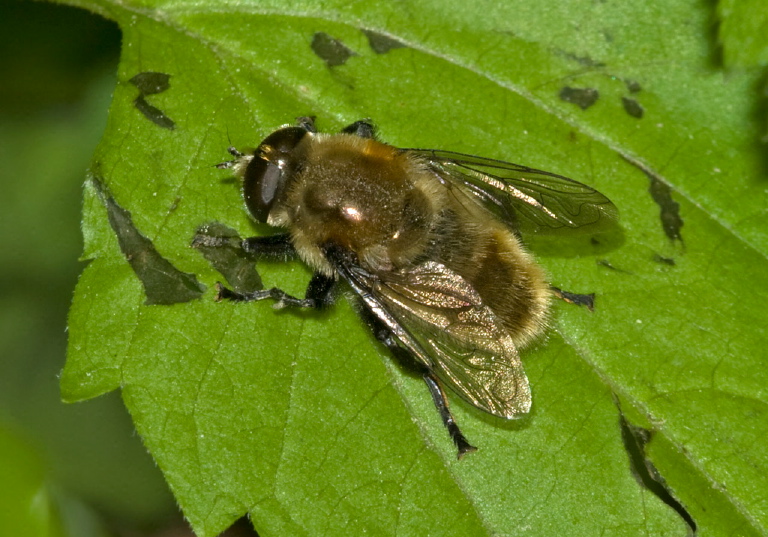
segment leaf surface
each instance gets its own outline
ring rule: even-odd
[[[620,417],[650,432],[643,455],[703,534],[766,535],[768,524],[768,405],[764,289],[768,288],[765,163],[752,111],[756,79],[743,74],[726,77],[710,64],[709,12],[699,3],[676,1],[662,6],[584,2],[562,4],[514,2],[465,5],[423,1],[400,5],[338,2],[75,2],[117,20],[124,33],[123,55],[108,126],[85,187],[83,229],[88,266],[80,279],[70,316],[70,348],[61,386],[66,400],[83,400],[120,387],[138,430],[199,536],[213,536],[247,511],[260,535],[566,535],[680,535],[687,530],[683,518],[635,479],[621,434]],[[607,194],[621,210],[623,241],[536,249],[555,286],[571,291],[597,293],[595,312],[557,303],[549,337],[522,355],[533,389],[533,412],[512,423],[480,413],[454,397],[452,410],[478,451],[459,462],[421,381],[399,367],[366,331],[344,299],[328,314],[276,312],[266,304],[215,303],[213,285],[222,276],[189,244],[198,226],[216,220],[247,236],[268,231],[248,221],[234,181],[212,165],[227,159],[226,146],[254,146],[271,131],[301,115],[316,115],[321,130],[332,132],[361,117],[374,118],[383,140],[404,147],[434,147],[507,160],[573,177]],[[130,223],[179,274],[194,275],[204,296],[170,305],[148,304],[145,288],[124,257],[102,191],[130,215]],[[310,275],[300,264],[258,263],[263,283],[301,295]],[[129,80],[146,72],[170,74],[167,90],[145,95]],[[677,211],[679,240],[670,240],[660,219]],[[668,186],[667,198],[652,197],[651,184]]]

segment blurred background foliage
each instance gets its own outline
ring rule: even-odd
[[[121,35],[117,25],[82,9],[20,0],[1,0],[0,11],[0,181],[4,188],[0,201],[0,222],[5,230],[0,256],[0,511],[0,536],[99,536],[190,535],[163,478],[138,437],[117,391],[82,405],[64,405],[60,400],[58,377],[65,359],[67,313],[76,281],[85,264],[77,260],[83,248],[80,230],[82,184],[93,152],[104,130],[112,91],[115,87]],[[235,531],[248,532],[245,522]],[[728,34],[720,39],[728,46]],[[744,50],[735,42],[733,50]]]
[[[80,229],[82,185],[92,153],[102,135],[115,82],[121,35],[115,23],[83,10],[53,4],[5,0],[0,3],[0,175],[4,195],[0,196],[0,220],[4,232],[0,259],[0,536],[55,535],[84,537],[107,535],[182,535],[189,532],[160,473],[138,437],[117,391],[84,405],[64,405],[60,400],[58,376],[65,359],[67,314],[76,280],[84,265],[77,260],[83,250]]]

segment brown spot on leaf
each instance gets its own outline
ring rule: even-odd
[[[139,90],[139,95],[134,101],[134,106],[149,120],[162,128],[173,130],[175,127],[175,122],[171,119],[160,109],[152,105],[146,100],[146,96],[160,93],[166,91],[170,86],[170,75],[165,73],[155,72],[142,72],[132,77],[129,81],[132,84]]]
[[[592,106],[599,99],[599,93],[597,89],[593,88],[574,88],[566,86],[561,91],[559,95],[562,100],[577,105],[583,110],[585,110]]]
[[[315,54],[326,62],[329,67],[333,67],[343,65],[350,57],[358,55],[339,40],[334,38],[325,32],[318,32],[314,34],[311,47]]]
[[[370,30],[363,29],[362,31],[368,39],[371,49],[378,54],[384,54],[394,49],[401,48],[407,48],[407,45],[393,38],[381,33]]]
[[[638,119],[642,118],[644,114],[644,108],[634,99],[626,97],[622,97],[622,102],[625,112],[629,115]]]

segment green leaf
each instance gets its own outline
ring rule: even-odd
[[[88,266],[80,279],[70,316],[70,349],[61,387],[67,401],[87,399],[119,387],[141,435],[199,536],[215,535],[247,511],[260,535],[492,535],[533,534],[679,535],[687,531],[684,517],[637,481],[621,431],[647,431],[635,449],[679,509],[687,511],[700,534],[766,535],[768,526],[767,370],[762,363],[767,340],[761,296],[768,285],[765,166],[752,113],[756,79],[740,73],[726,77],[710,68],[709,14],[700,3],[678,1],[655,5],[582,1],[556,4],[519,1],[489,4],[301,2],[77,2],[117,20],[124,33],[124,49],[108,127],[86,182],[83,227]],[[226,146],[255,146],[269,132],[301,115],[317,115],[320,130],[334,131],[364,116],[376,120],[383,140],[404,147],[436,147],[513,161],[574,177],[605,192],[622,211],[622,244],[543,250],[540,259],[555,285],[570,291],[598,293],[595,312],[556,303],[549,337],[523,356],[533,391],[533,413],[512,423],[493,418],[452,397],[454,414],[479,451],[459,462],[421,381],[399,368],[367,332],[345,300],[324,315],[272,310],[268,304],[214,303],[213,283],[222,278],[189,242],[198,226],[216,220],[236,229],[241,236],[267,232],[248,221],[235,182],[212,165],[227,159]],[[208,289],[201,298],[155,305],[121,251],[109,214],[117,207],[129,214],[127,225],[142,235],[190,288]],[[262,281],[301,295],[310,275],[300,264],[259,263]],[[129,81],[140,72],[170,74],[165,92],[143,92]]]
[[[724,61],[726,65],[733,67],[745,67],[764,66],[768,65],[768,4],[759,0],[721,0],[718,4],[718,14],[721,20],[719,37],[724,49]]]

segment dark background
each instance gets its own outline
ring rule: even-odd
[[[164,481],[135,431],[117,392],[88,402],[65,406],[59,399],[58,376],[65,362],[67,313],[78,276],[84,266],[80,229],[82,186],[91,156],[103,132],[117,72],[121,35],[116,24],[83,10],[53,4],[0,0],[0,224],[3,231],[0,257],[0,484],[0,535],[125,536],[190,534]]]

